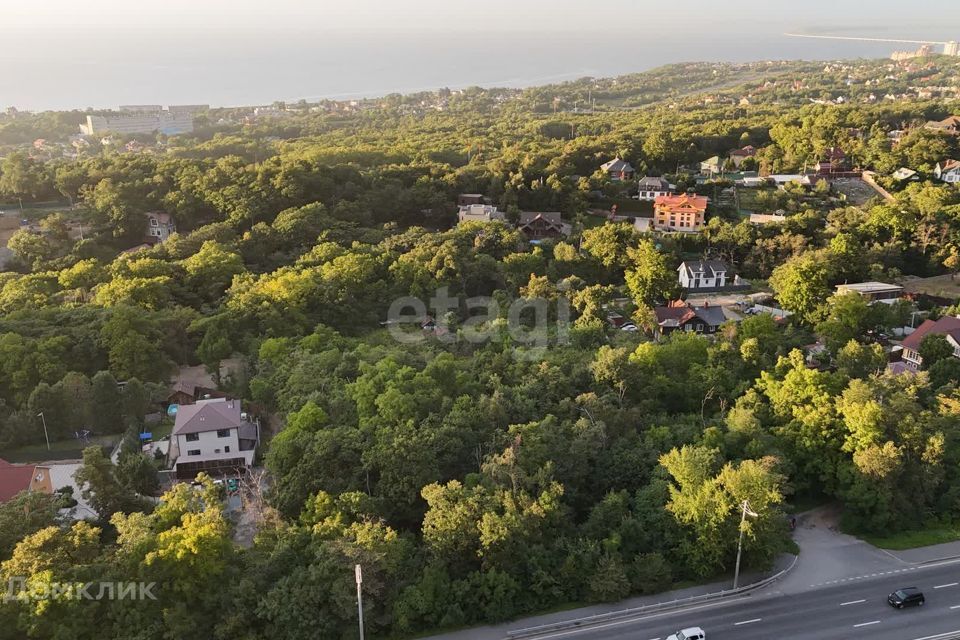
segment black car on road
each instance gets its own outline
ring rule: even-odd
[[[899,609],[910,606],[921,606],[926,602],[923,594],[917,587],[906,587],[893,592],[888,596],[887,600],[890,605]]]

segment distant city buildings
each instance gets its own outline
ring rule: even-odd
[[[91,136],[106,133],[129,134],[149,134],[158,132],[167,135],[174,135],[193,132],[194,116],[198,111],[206,110],[208,105],[174,105],[164,109],[159,105],[124,105],[118,111],[103,115],[88,115],[86,123],[79,126],[82,134]]]

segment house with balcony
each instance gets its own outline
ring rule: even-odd
[[[563,221],[561,212],[533,212],[525,211],[520,213],[518,228],[531,241],[536,242],[546,239],[555,239],[569,236],[572,230],[572,225]]]
[[[657,197],[670,195],[675,187],[662,177],[656,177],[646,176],[638,182],[638,192],[637,199],[643,201],[655,201]]]
[[[707,197],[688,194],[659,196],[654,200],[654,228],[659,231],[669,231],[693,233],[700,232],[703,228],[708,201]]]
[[[260,442],[260,426],[258,421],[252,419],[242,410],[240,401],[228,398],[198,399],[195,404],[179,406],[176,416],[168,455],[178,479],[191,481],[200,471],[212,475],[237,474],[252,465],[256,449]]]

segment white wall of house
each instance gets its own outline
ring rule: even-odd
[[[177,434],[179,453],[178,462],[194,462],[209,459],[243,457],[240,451],[238,429],[233,428],[225,430],[223,434],[216,431],[204,432],[193,434]]]
[[[725,272],[715,272],[715,276],[708,276],[703,272],[694,272],[692,276],[690,275],[685,267],[681,267],[679,274],[679,282],[681,286],[688,289],[707,288],[720,288],[726,286],[726,276]]]
[[[670,195],[672,193],[669,191],[650,191],[644,190],[639,192],[638,199],[642,201],[654,201],[657,197]]]

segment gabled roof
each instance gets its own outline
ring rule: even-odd
[[[722,307],[706,305],[700,306],[694,306],[682,300],[672,301],[666,306],[656,307],[654,310],[659,326],[666,328],[673,328],[682,326],[691,320],[698,318],[709,326],[717,327],[724,323],[726,319]]]
[[[601,165],[601,169],[608,172],[620,173],[627,172],[633,172],[634,168],[627,162],[618,157]]]
[[[11,499],[19,493],[29,489],[33,479],[36,466],[32,465],[15,465],[10,463],[5,460],[0,459],[0,502],[5,502]]]
[[[748,145],[740,149],[735,149],[730,151],[729,154],[732,157],[750,157],[754,156],[756,152],[756,148],[751,145]]]
[[[540,219],[552,225],[556,225],[558,226],[562,224],[562,214],[559,212],[539,212],[523,211],[520,212],[519,223],[520,226],[526,226],[539,219]]]
[[[240,427],[245,421],[241,415],[241,404],[239,400],[225,399],[212,399],[208,400],[200,400],[195,404],[182,406],[178,409],[173,434],[183,434],[207,432]]]
[[[935,321],[931,320],[925,321],[912,333],[902,341],[902,347],[917,350],[924,337],[928,335],[943,335],[952,337],[954,340],[960,342],[960,318],[952,316],[945,316]]]
[[[659,191],[670,191],[671,187],[670,183],[662,177],[644,176],[638,183],[640,190]]]
[[[719,165],[721,161],[720,156],[713,156],[701,162],[701,165]]]
[[[945,172],[954,170],[960,168],[960,161],[953,159],[948,159],[939,164],[941,172]]]
[[[658,196],[655,200],[655,207],[677,211],[686,210],[693,210],[705,212],[708,204],[708,198],[704,196],[683,194],[679,195]]]
[[[172,221],[172,217],[169,213],[160,211],[146,212],[145,214],[148,218],[157,219],[158,223],[165,224],[170,224]]]
[[[678,271],[686,270],[687,274],[692,277],[694,273],[704,273],[706,277],[714,277],[719,273],[728,271],[727,265],[723,261],[717,260],[700,260],[696,261],[685,261],[678,267]]]

